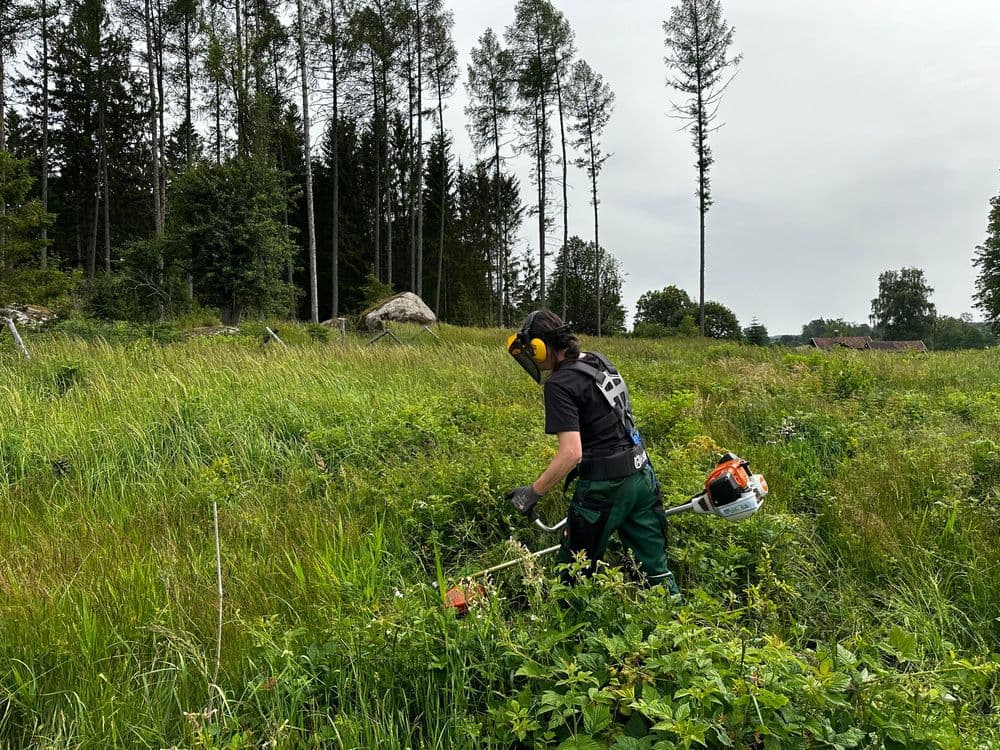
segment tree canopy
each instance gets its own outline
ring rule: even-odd
[[[699,307],[684,290],[672,285],[662,289],[646,292],[638,299],[634,335],[651,337],[674,336],[693,336],[699,333],[698,325]],[[711,338],[741,341],[743,333],[736,316],[729,308],[719,302],[709,301],[705,303],[705,335]]]
[[[888,270],[880,274],[878,296],[871,301],[871,320],[879,338],[890,340],[916,340],[929,338],[933,331],[936,309],[930,298],[934,290],[928,285],[921,268],[908,267],[898,270]]]

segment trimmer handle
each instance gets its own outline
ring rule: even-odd
[[[565,517],[552,526],[547,526],[538,515],[533,510],[528,517],[532,520],[537,528],[547,533],[555,533],[564,527],[568,521],[568,517]]]

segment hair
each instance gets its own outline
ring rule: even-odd
[[[565,358],[574,359],[580,356],[580,340],[570,329],[557,335],[551,335],[553,331],[565,325],[563,320],[556,314],[550,310],[544,309],[537,312],[528,335],[542,339],[546,344],[558,352],[564,352]]]

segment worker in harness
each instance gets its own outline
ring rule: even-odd
[[[512,490],[506,497],[524,515],[532,515],[537,500],[565,480],[566,487],[577,478],[557,560],[568,564],[581,549],[587,554],[589,575],[604,554],[611,534],[617,531],[622,542],[632,551],[644,581],[651,585],[666,585],[671,593],[678,593],[676,582],[667,565],[665,546],[665,520],[659,486],[634,420],[627,388],[614,365],[603,354],[580,352],[580,343],[570,326],[549,310],[538,310],[527,316],[519,332],[508,338],[508,352],[535,381],[543,385],[545,409],[545,432],[558,437],[558,451],[548,466],[532,484]]]

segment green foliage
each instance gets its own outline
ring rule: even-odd
[[[548,304],[552,310],[561,311],[563,304],[563,281],[565,276],[567,291],[566,319],[574,322],[575,331],[591,334],[597,334],[597,315],[594,292],[597,266],[597,253],[592,242],[586,242],[575,236],[570,238],[567,252],[558,254],[555,268],[550,278]],[[601,247],[600,260],[602,334],[612,334],[623,333],[625,329],[625,310],[621,303],[623,276],[620,263],[607,249]]]
[[[362,288],[362,293],[363,305],[362,310],[366,310],[383,301],[394,294],[392,287],[382,282],[371,273],[366,278],[365,283]]]
[[[4,285],[4,281],[9,269],[35,260],[44,246],[40,237],[41,229],[51,226],[55,218],[53,214],[44,212],[40,200],[28,199],[34,180],[29,173],[29,160],[17,158],[7,151],[0,151],[0,200],[6,208],[0,218],[0,252],[4,257],[4,263],[0,265],[0,290]],[[26,302],[30,300],[17,299],[11,301]]]
[[[67,273],[51,268],[44,270],[24,267],[20,268],[10,268],[0,271],[0,304],[8,304],[13,302],[46,306],[63,316],[71,314],[78,305],[77,300],[83,293],[82,272]]]
[[[705,335],[711,338],[740,341],[742,337],[742,332],[735,314],[728,308],[718,302],[708,301],[704,305],[705,327]]]
[[[699,515],[671,516],[668,551],[686,602],[632,583],[628,557],[615,542],[597,578],[563,586],[547,558],[531,559],[475,586],[469,616],[459,619],[432,586],[553,543],[509,510],[501,495],[543,468],[555,447],[542,433],[541,394],[516,376],[496,329],[441,328],[404,346],[366,347],[361,340],[314,342],[308,326],[281,324],[288,348],[259,346],[264,322],[248,323],[240,336],[152,341],[157,327],[68,320],[30,338],[31,362],[0,350],[0,617],[0,746],[23,748],[132,746],[246,749],[262,747],[598,748],[991,748],[1000,741],[994,715],[1000,680],[997,565],[1000,398],[997,350],[895,357],[787,352],[726,342],[605,339],[600,346],[624,372],[669,505],[686,501],[724,448],[736,450],[767,476],[772,491],[761,514],[738,525]],[[219,505],[224,619],[221,671],[213,678],[217,611],[212,501]],[[541,515],[555,520],[566,505],[556,496],[543,498]]]
[[[756,318],[753,318],[749,327],[744,330],[744,339],[746,343],[753,345],[764,346],[769,344],[770,340],[768,332],[765,326],[759,322]]]
[[[637,302],[636,323],[633,333],[637,336],[655,337],[670,336],[694,336],[698,335],[699,306],[693,302],[687,293],[675,286],[669,286],[661,290],[644,293]],[[705,303],[706,337],[739,341],[743,337],[736,315],[721,303],[710,301]]]
[[[904,268],[898,271],[894,270],[885,271],[880,275],[878,296],[871,301],[871,319],[880,338],[890,340],[920,340],[929,338],[932,334],[936,313],[935,306],[929,301],[933,290],[926,282],[923,271],[917,268]]]
[[[739,611],[721,609],[702,592],[687,606],[670,602],[662,591],[636,592],[625,585],[619,572],[607,570],[573,590],[556,585],[545,592],[544,604],[561,612],[557,625],[527,626],[513,631],[505,648],[508,663],[518,679],[516,698],[493,706],[492,717],[504,742],[526,742],[535,747],[639,748],[748,747],[797,748],[913,747],[958,748],[952,703],[983,698],[994,666],[987,662],[953,659],[936,675],[912,675],[887,665],[885,655],[902,664],[918,658],[916,636],[896,626],[875,646],[861,639],[823,644],[800,650],[777,636],[757,634],[752,626],[741,625]]]
[[[983,244],[977,247],[973,262],[979,269],[976,284],[976,302],[986,315],[987,319],[993,326],[994,333],[1000,336],[1000,194],[992,199],[987,228],[987,237]]]
[[[935,319],[930,343],[931,349],[940,350],[976,349],[984,348],[992,344],[993,340],[988,333],[967,319],[948,316],[940,316]]]
[[[870,325],[846,321],[842,318],[834,319],[824,319],[820,318],[803,325],[801,336],[803,343],[808,343],[810,338],[825,337],[871,336],[874,332]]]
[[[675,330],[680,326],[684,316],[690,314],[694,303],[685,291],[675,286],[668,286],[661,290],[655,291],[648,291],[638,298],[635,320],[637,325],[641,323],[656,325],[667,331]]]
[[[201,303],[221,309],[223,322],[236,324],[246,312],[263,313],[288,310],[292,289],[281,279],[283,270],[291,259],[293,248],[287,229],[280,221],[282,207],[286,198],[280,175],[276,170],[252,159],[235,159],[221,165],[202,163],[188,170],[174,181],[168,218],[168,242],[175,262],[193,274],[197,298]]]
[[[54,333],[62,334],[91,342],[103,342],[111,344],[120,344],[145,341],[159,343],[169,343],[181,340],[181,333],[177,326],[171,323],[142,324],[123,321],[112,322],[95,319],[74,318],[57,322],[50,328]]]

